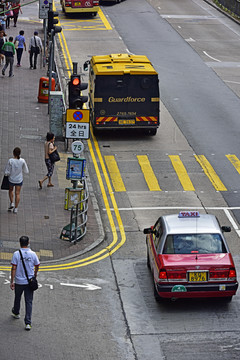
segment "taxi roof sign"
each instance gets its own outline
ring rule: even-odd
[[[191,218],[189,217],[193,218],[200,217],[200,215],[198,211],[180,211],[178,217],[181,218]]]

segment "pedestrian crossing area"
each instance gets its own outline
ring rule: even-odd
[[[219,192],[233,191],[237,189],[228,189],[221,178],[223,174],[218,174],[212,163],[216,163],[216,159],[210,158],[204,155],[189,154],[161,154],[161,156],[152,154],[125,154],[103,155],[103,157],[111,184],[114,192],[147,191],[156,192],[167,191],[209,191],[210,189]],[[240,160],[235,154],[227,154],[217,158],[217,160],[222,162],[229,176],[240,176]],[[71,186],[70,180],[66,180],[66,165],[69,154],[61,153],[61,161],[56,164],[59,187],[64,188]]]
[[[209,159],[204,155],[199,155],[193,154],[185,159],[185,157],[180,155],[167,155],[158,160],[153,156],[136,154],[134,159],[131,157],[122,159],[117,155],[105,155],[104,158],[114,192],[122,192],[138,190],[138,182],[144,185],[142,190],[157,191],[191,191],[204,190],[201,184],[201,189],[197,189],[200,183],[208,187],[212,187],[214,191],[224,192],[233,189],[228,189],[222,180],[220,175],[215,170]],[[236,175],[240,174],[240,159],[235,155],[229,154],[222,157],[221,161],[225,161],[227,167],[229,166]],[[128,180],[132,177],[132,183]]]

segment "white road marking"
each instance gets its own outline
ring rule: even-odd
[[[190,42],[196,42],[194,39],[190,37],[189,39],[185,39],[185,41]]]
[[[203,51],[204,54],[213,60],[218,61],[216,62],[221,62],[221,61],[211,56],[205,51]]]
[[[60,285],[74,287],[78,287],[85,288],[87,290],[97,290],[102,288],[92,284],[76,284],[64,283],[60,283]]]

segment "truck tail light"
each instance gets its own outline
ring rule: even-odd
[[[72,5],[72,1],[65,1],[65,6],[67,7],[71,7]]]
[[[167,275],[166,270],[162,269],[161,271],[160,269],[159,275],[159,279],[157,280],[162,281],[167,281]]]
[[[93,6],[98,6],[99,4],[99,0],[93,0]]]

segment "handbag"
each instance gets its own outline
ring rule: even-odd
[[[20,41],[16,40],[15,45],[15,49],[18,49],[19,42]]]
[[[21,250],[19,250],[20,254],[24,269],[29,285],[30,289],[33,291],[34,291],[38,289],[38,282],[35,276],[33,276],[33,277],[29,279],[28,276],[26,268],[22,254]]]
[[[34,50],[32,51],[36,54],[40,54],[40,49],[37,45],[36,39],[34,35],[35,48],[34,46],[33,48]]]
[[[9,179],[7,175],[4,175],[1,186],[2,191],[3,190],[9,190]]]
[[[60,157],[58,151],[57,150],[53,151],[53,152],[49,154],[49,158],[52,163],[54,163],[58,161],[60,161]]]

